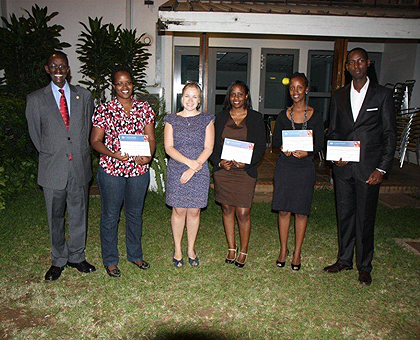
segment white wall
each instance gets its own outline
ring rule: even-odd
[[[413,79],[416,60],[417,46],[419,44],[402,42],[392,42],[388,43],[385,43],[383,55],[382,59],[381,74],[380,80],[381,84],[402,82],[409,79]]]
[[[127,3],[132,3],[132,27],[137,29],[138,33],[145,33],[152,38],[152,44],[148,51],[153,55],[149,58],[149,66],[146,72],[146,80],[149,85],[163,86],[169,109],[172,95],[173,55],[174,46],[199,46],[199,38],[184,37],[168,35],[158,36],[156,26],[159,5],[163,4],[167,0],[155,0],[152,6],[144,5],[144,1],[130,0],[37,0],[36,3],[41,7],[48,6],[49,13],[56,11],[60,13],[51,22],[64,26],[61,39],[71,44],[65,51],[68,55],[72,71],[72,83],[75,84],[80,80],[81,76],[79,72],[80,64],[77,59],[76,46],[82,27],[78,21],[87,22],[89,17],[103,17],[103,23],[111,22],[115,25],[122,24],[123,27],[127,27]],[[235,47],[248,48],[252,49],[251,62],[250,88],[253,98],[253,103],[257,104],[260,79],[260,57],[262,48],[299,49],[299,71],[307,73],[308,50],[333,50],[335,44],[331,41],[322,41],[267,38],[259,39],[250,39],[239,36],[235,38],[210,38],[209,43],[211,47]],[[418,83],[414,89],[413,103],[420,106],[420,49],[419,44],[406,42],[402,43],[366,43],[350,42],[349,49],[359,45],[370,52],[383,52],[382,67],[380,78],[380,83],[393,82],[409,79],[417,79]],[[10,13],[15,13],[18,17],[24,14],[22,8],[29,10],[34,4],[34,0],[1,0],[1,14],[8,17]]]
[[[51,24],[60,24],[65,28],[62,32],[60,40],[70,43],[72,46],[64,50],[68,55],[72,73],[72,83],[75,84],[82,78],[79,72],[80,67],[80,63],[77,58],[76,50],[79,36],[83,28],[79,22],[88,23],[88,17],[103,17],[102,23],[112,23],[116,26],[121,25],[127,29],[127,21],[126,23],[127,11],[127,0],[73,0],[69,1],[57,0],[37,0],[36,4],[41,7],[47,6],[49,15],[55,11],[60,12],[57,16],[51,20]],[[133,26],[139,34],[146,33],[152,38],[152,45],[149,50],[152,54],[149,60],[149,67],[146,71],[146,79],[149,84],[154,84],[155,80],[156,40],[156,26],[158,5],[146,6],[143,1],[133,1]],[[2,8],[7,8],[7,17],[12,13],[19,17],[26,14],[23,9],[30,11],[35,2],[32,0],[1,0]],[[160,4],[166,1],[160,0],[154,4]],[[6,12],[1,14],[5,16]]]
[[[411,107],[420,107],[420,42],[418,45],[417,43],[415,66],[412,79],[415,79],[417,83],[415,84],[412,95],[411,100]]]

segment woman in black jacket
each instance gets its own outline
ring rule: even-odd
[[[233,263],[240,268],[245,266],[247,256],[251,225],[250,212],[257,180],[257,165],[264,155],[266,144],[265,126],[262,115],[252,109],[251,99],[248,86],[243,81],[235,81],[229,87],[223,105],[223,111],[216,115],[215,126],[215,141],[213,153],[210,159],[214,165],[213,169],[216,201],[222,205],[223,222],[228,245],[228,255],[224,261],[229,264]],[[223,144],[225,138],[255,143],[250,165],[233,160],[221,159]],[[240,238],[240,250],[239,254],[235,239],[235,216],[238,222]]]

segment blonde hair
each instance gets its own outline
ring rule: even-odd
[[[194,88],[198,90],[199,92],[199,102],[197,106],[197,110],[200,108],[201,104],[202,95],[202,91],[200,86],[197,82],[193,81],[188,81],[183,88],[181,94],[183,98],[184,95],[186,90],[190,88]]]

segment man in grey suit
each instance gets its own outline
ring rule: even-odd
[[[93,108],[93,101],[90,92],[78,86],[71,86],[66,79],[70,70],[67,57],[63,52],[55,52],[50,55],[45,66],[45,71],[51,76],[51,84],[28,95],[27,99],[26,114],[30,136],[39,154],[38,175],[38,183],[43,189],[47,213],[51,245],[51,255],[52,265],[45,275],[45,280],[53,281],[59,278],[66,265],[76,268],[80,272],[89,273],[95,271],[95,267],[86,261],[84,252],[86,241],[88,194],[88,183],[92,177],[89,138]],[[65,235],[64,219],[66,207],[68,212],[68,221],[69,239],[66,243]]]

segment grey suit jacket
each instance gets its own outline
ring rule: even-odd
[[[370,83],[363,103],[356,121],[353,118],[350,100],[350,84],[336,91],[331,101],[329,131],[327,135],[327,139],[338,140],[352,140],[361,142],[360,162],[356,163],[349,162],[346,166],[340,167],[334,165],[334,171],[336,175],[349,177],[353,176],[365,182],[371,173],[377,168],[390,172],[393,160],[396,146],[396,116],[394,110],[392,90],[374,83]]]
[[[67,131],[56,102],[50,85],[31,93],[27,97],[26,115],[30,136],[39,154],[38,171],[38,184],[43,187],[60,190],[66,187],[70,162],[74,166],[77,183],[81,186],[86,185],[92,177],[89,138],[91,127],[91,119],[93,112],[93,100],[89,91],[78,86],[69,85],[71,94],[70,103],[70,121],[69,130]],[[71,152],[71,162],[68,156]]]

